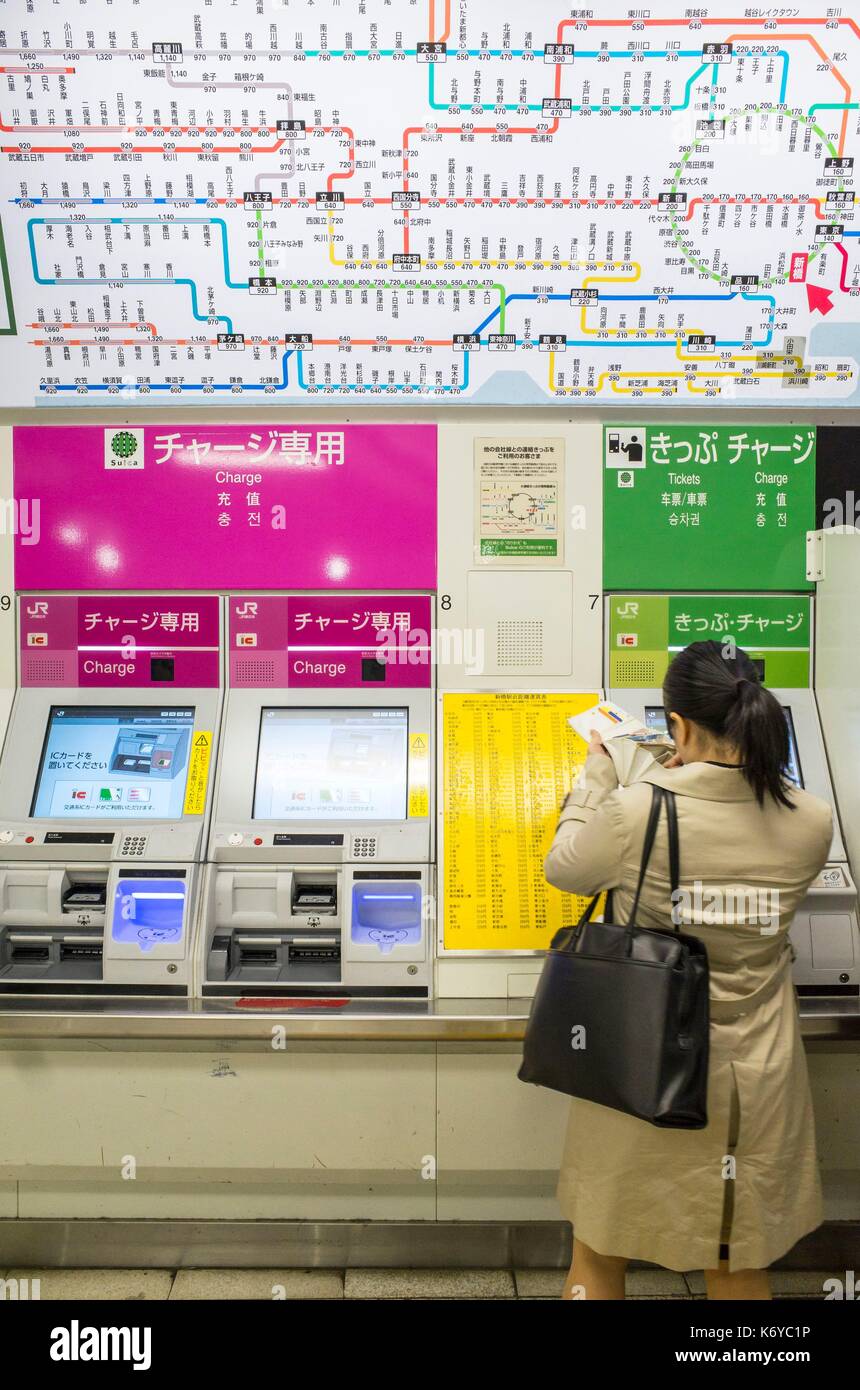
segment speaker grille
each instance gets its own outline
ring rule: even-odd
[[[62,658],[41,657],[29,656],[25,662],[24,678],[30,684],[46,684],[65,685],[65,662]]]
[[[656,665],[654,659],[616,656],[614,664],[613,679],[615,684],[622,686],[653,686],[657,684]]]
[[[497,663],[498,667],[531,667],[540,668],[543,664],[543,622],[538,619],[533,620],[498,620],[497,625]]]
[[[274,684],[275,672],[274,662],[270,660],[237,658],[235,664],[235,685],[240,686],[269,686]]]
[[[368,835],[364,836],[354,835],[352,838],[352,857],[360,859],[371,859],[377,857],[377,837]]]

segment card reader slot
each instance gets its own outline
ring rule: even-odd
[[[251,984],[275,983],[286,985],[290,983],[332,985],[340,979],[342,954],[341,934],[330,917],[328,930],[316,923],[297,933],[286,926],[269,930],[261,928],[232,933],[215,933],[208,959],[208,980]]]
[[[85,942],[64,940],[60,942],[60,961],[102,960],[103,954],[103,947],[101,939]]]

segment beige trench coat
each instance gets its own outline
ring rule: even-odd
[[[558,1190],[559,1201],[578,1238],[600,1253],[644,1260],[679,1271],[717,1267],[721,1244],[728,1245],[729,1270],[767,1267],[822,1221],[813,1111],[791,973],[787,933],[795,910],[825,862],[832,839],[830,806],[802,790],[793,795],[794,811],[769,800],[761,809],[740,770],[702,762],[667,770],[651,759],[637,782],[620,787],[612,758],[592,753],[579,782],[568,797],[544,868],[549,883],[578,895],[614,888],[613,918],[622,923],[629,919],[651,798],[649,782],[670,788],[677,796],[682,888],[691,891],[681,927],[702,937],[709,955],[711,1008],[708,1125],[699,1131],[666,1130],[587,1101],[573,1100]],[[666,825],[662,816],[637,915],[638,926],[671,928]],[[768,918],[774,906],[772,890],[779,889],[774,921],[748,923],[742,892],[759,889],[755,916]],[[724,890],[716,904],[711,889]]]

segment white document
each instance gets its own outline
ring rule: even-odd
[[[596,731],[605,742],[622,737],[629,738],[641,744],[669,747],[673,746],[671,738],[663,731],[650,729],[637,717],[610,701],[601,701],[583,713],[569,717],[568,723],[585,742],[589,742],[592,730]]]

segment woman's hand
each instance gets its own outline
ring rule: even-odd
[[[588,747],[588,755],[597,754],[602,754],[609,756],[608,751],[599,732],[592,728],[590,731],[590,741]]]
[[[683,766],[683,761],[679,754],[675,753],[674,755],[661,764],[666,770]]]

